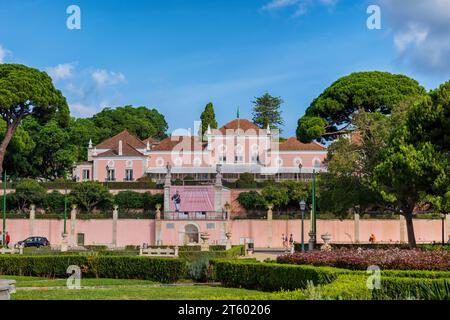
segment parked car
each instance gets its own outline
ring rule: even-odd
[[[23,244],[24,247],[37,247],[37,248],[41,247],[50,246],[50,243],[48,239],[44,237],[30,237],[26,239],[17,243],[18,246],[21,246]]]

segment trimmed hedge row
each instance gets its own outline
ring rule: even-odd
[[[216,280],[220,281],[224,286],[269,291],[290,290],[303,289],[307,287],[308,281],[312,281],[315,285],[331,283],[340,274],[350,273],[351,271],[334,268],[292,265],[271,263],[262,263],[251,260],[241,260],[237,261],[227,260],[216,260],[212,262]]]
[[[47,277],[54,278],[59,277],[64,278],[68,277],[66,271],[69,266],[75,265],[80,267],[84,277],[110,278],[127,279],[138,279],[151,280],[164,283],[172,283],[177,281],[185,275],[186,271],[186,262],[180,259],[121,256],[81,255],[61,255],[57,256],[0,256],[0,275],[30,276]]]

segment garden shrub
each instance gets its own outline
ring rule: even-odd
[[[250,260],[217,260],[213,262],[216,278],[226,286],[232,287],[252,289],[267,291],[292,290],[307,288],[308,280],[315,284],[327,284],[331,282],[340,274],[350,273],[349,271],[324,267],[320,268],[309,266],[286,265],[273,263],[261,263]]]
[[[185,273],[185,262],[180,259],[119,256],[109,256],[88,254],[88,255],[79,254],[79,255],[30,256],[0,256],[0,275],[32,276],[45,277],[53,278],[58,277],[65,278],[69,275],[65,272],[70,265],[75,265],[80,266],[83,277],[112,278],[125,279],[136,279],[151,280],[166,283],[177,282]]]
[[[372,265],[376,265],[382,269],[407,270],[450,270],[450,251],[444,250],[437,251],[392,249],[388,250],[344,250],[334,250],[330,252],[315,251],[303,253],[297,253],[281,256],[276,259],[280,263],[296,264],[303,265],[328,266],[357,270],[365,270]]]
[[[137,192],[131,191],[121,191],[114,197],[114,201],[116,205],[118,205],[120,210],[127,212],[134,210],[142,209],[144,207],[143,198],[143,194]]]
[[[381,286],[379,290],[373,290],[372,294],[373,300],[403,300],[407,299],[440,300],[450,300],[450,280],[442,278],[437,279],[421,278],[408,278],[386,277],[382,277],[381,282]]]
[[[240,189],[250,189],[258,187],[254,178],[254,175],[250,173],[242,173],[239,178],[236,182],[236,187]]]

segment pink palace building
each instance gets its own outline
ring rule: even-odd
[[[241,119],[236,119],[217,129],[209,128],[203,138],[193,135],[177,136],[173,135],[161,141],[150,138],[142,141],[131,134],[126,130],[113,137],[94,146],[90,140],[88,148],[88,161],[77,165],[73,173],[74,179],[78,181],[123,182],[131,182],[145,176],[152,178],[156,183],[164,183],[169,166],[171,170],[171,176],[173,180],[189,177],[194,180],[213,183],[216,177],[218,164],[220,166],[223,180],[229,182],[235,181],[244,173],[250,173],[254,175],[256,182],[270,179],[278,181],[285,180],[306,180],[311,178],[313,170],[320,171],[325,171],[324,163],[327,153],[326,147],[318,143],[305,144],[292,137],[280,143],[278,132],[269,129],[261,129],[249,120]]]

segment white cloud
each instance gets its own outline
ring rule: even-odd
[[[125,77],[123,73],[118,73],[109,71],[102,69],[100,70],[95,70],[92,74],[92,78],[98,87],[102,87],[108,85],[113,85],[125,82]]]
[[[310,8],[317,4],[322,5],[328,7],[334,7],[338,0],[272,0],[263,6],[261,10],[268,11],[274,11],[286,8],[290,8],[295,9],[294,16],[300,16],[306,14]]]
[[[5,58],[6,56],[11,54],[11,52],[3,47],[4,46],[0,45],[0,64],[3,64],[5,62]]]
[[[450,0],[377,0],[381,8],[382,16],[387,20],[387,24],[392,32],[394,44],[398,54],[399,61],[404,64],[426,73],[437,73],[446,74],[450,73]]]
[[[73,72],[75,68],[75,64],[73,63],[67,63],[65,64],[59,64],[56,66],[47,68],[47,72],[51,78],[55,81],[61,80],[65,80],[70,78],[73,76]]]
[[[76,114],[77,116],[82,117],[90,117],[94,115],[97,111],[97,108],[92,106],[86,105],[82,103],[72,103],[74,104],[70,104],[70,106],[71,112]]]

